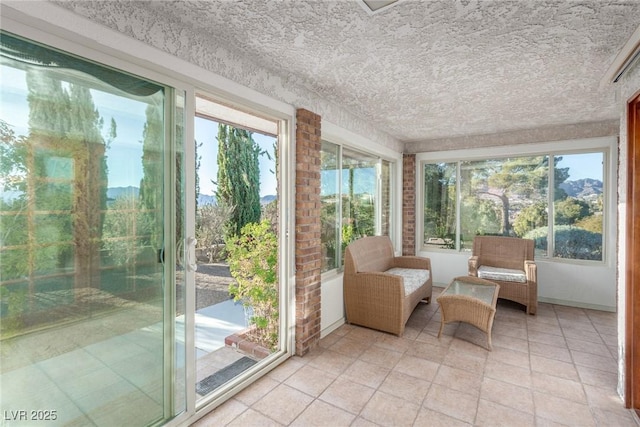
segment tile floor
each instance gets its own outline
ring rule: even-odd
[[[118,310],[77,322],[13,338],[0,343],[0,426],[30,425],[13,415],[22,410],[48,410],[56,412],[56,425],[102,426],[147,425],[163,416],[163,324],[156,321],[163,315],[159,308],[141,304],[130,304],[129,309]],[[196,326],[197,382],[228,365],[244,355],[224,348],[224,337],[247,327],[243,307],[229,300],[198,310],[195,317]],[[184,366],[184,323],[184,316],[177,318],[176,366]],[[177,387],[177,406],[181,401],[180,387]]]
[[[4,356],[2,362],[22,357],[24,366],[8,369],[0,374],[1,393],[0,400],[0,426],[45,425],[103,426],[128,425],[146,425],[163,415],[163,346],[161,325],[154,325],[137,329],[93,343],[84,339],[87,330],[99,331],[101,326],[134,322],[126,311],[90,320],[78,325],[68,325],[53,331],[45,331],[20,337],[11,341],[10,345],[2,344]],[[55,421],[43,421],[29,420],[30,415],[16,419],[11,411],[55,411]],[[9,367],[17,366],[17,362],[12,362]],[[52,343],[62,343],[56,348]]]
[[[527,316],[518,304],[499,301],[492,337],[493,351],[485,350],[486,335],[470,325],[453,323],[446,326],[441,339],[436,338],[440,324],[440,315],[435,298],[443,288],[434,288],[434,304],[420,304],[410,319],[403,338],[355,326],[345,324],[321,340],[320,345],[304,357],[293,357],[197,422],[195,426],[471,426],[640,426],[632,412],[624,409],[617,392],[617,314],[541,303],[536,316]]]

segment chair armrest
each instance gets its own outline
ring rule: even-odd
[[[394,258],[392,263],[393,267],[404,268],[411,268],[427,270],[431,271],[431,266],[430,259],[426,257],[412,256],[398,256]]]
[[[344,284],[343,288],[345,309],[347,322],[366,326],[374,329],[378,329],[400,335],[404,332],[404,321],[403,317],[405,301],[403,278],[399,276],[380,272],[359,272],[344,278]]]
[[[536,261],[526,260],[524,262],[524,269],[526,277],[528,282],[532,282],[537,283],[537,266],[535,262]]]
[[[468,274],[471,276],[477,277],[477,271],[480,265],[479,262],[479,257],[477,256],[471,256],[468,260]]]
[[[529,303],[527,307],[527,313],[532,315],[536,314],[537,310],[537,293],[537,266],[534,261],[530,260],[525,260],[524,264],[525,270],[525,274],[527,279],[529,291]]]

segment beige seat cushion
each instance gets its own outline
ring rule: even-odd
[[[429,270],[406,268],[392,268],[384,272],[390,274],[397,275],[403,277],[404,289],[404,295],[406,296],[411,294],[422,286],[429,278]]]

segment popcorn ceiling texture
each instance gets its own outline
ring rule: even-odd
[[[300,78],[288,73],[284,61],[277,71],[271,71],[243,49],[232,46],[227,49],[224,38],[219,38],[216,31],[211,30],[218,26],[210,15],[199,28],[184,17],[186,12],[192,19],[214,13],[218,7],[212,2],[182,2],[166,1],[152,2],[110,0],[104,1],[52,1],[51,2],[96,22],[245,86],[297,107],[303,107],[320,115],[325,120],[361,135],[367,136],[371,141],[399,152],[403,151],[403,144],[399,141],[341,106],[324,98],[310,90]],[[244,6],[242,2],[228,1],[229,5]]]
[[[614,57],[638,25],[640,1],[630,0],[488,0],[406,0],[381,13],[370,16],[354,1],[249,1],[211,0],[139,2],[119,1],[56,1],[63,7],[249,87],[296,106],[303,106],[327,120],[400,151],[404,141],[435,149],[444,142],[458,149],[469,143],[469,135],[501,134],[532,129],[560,129],[564,126],[588,123],[597,133],[620,117],[613,86],[599,84]]]

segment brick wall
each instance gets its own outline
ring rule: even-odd
[[[416,158],[415,154],[405,154],[403,157],[403,187],[402,202],[403,206],[402,211],[402,255],[416,255],[415,234],[415,229],[416,213],[415,209],[416,197],[416,178],[415,174],[416,166]]]
[[[381,234],[384,235],[390,236],[391,226],[391,205],[392,201],[391,196],[392,192],[391,191],[391,167],[389,162],[383,161],[381,172],[381,182],[382,184],[381,193],[382,213]]]
[[[320,210],[321,206],[320,189],[321,116],[300,108],[296,113],[297,124],[296,131],[296,187],[295,228],[296,302],[296,354],[301,356],[317,345],[320,338],[321,326],[321,265]]]

